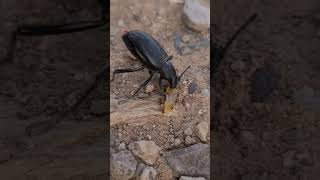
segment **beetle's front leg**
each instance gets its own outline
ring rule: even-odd
[[[160,92],[162,92],[164,88],[163,89],[162,78],[160,78],[159,81]]]
[[[141,84],[139,88],[137,89],[131,97],[131,98],[135,96],[140,90],[140,89],[144,87],[149,83],[153,76],[153,72],[151,71],[149,71],[150,76],[149,77],[145,82]]]
[[[112,82],[114,80],[115,74],[125,73],[139,71],[143,70],[145,67],[143,66],[138,68],[124,69],[117,69],[113,72],[113,76],[111,80]]]
[[[162,83],[163,78],[161,78],[159,79],[159,83],[160,91],[159,92],[161,95],[165,95],[165,88]]]

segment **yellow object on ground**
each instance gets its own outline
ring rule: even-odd
[[[165,100],[163,113],[168,113],[172,111],[173,109],[174,104],[177,98],[178,93],[176,92],[178,92],[177,89],[171,89],[169,86],[166,90],[166,98]]]

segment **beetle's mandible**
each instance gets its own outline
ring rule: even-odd
[[[163,80],[167,80],[169,82],[170,88],[176,88],[183,74],[191,67],[189,66],[182,72],[180,76],[177,76],[175,68],[170,61],[174,57],[168,55],[164,49],[157,40],[156,40],[150,35],[145,32],[138,30],[134,30],[132,31],[125,31],[122,38],[127,48],[133,56],[141,62],[142,66],[138,68],[124,69],[118,69],[113,72],[113,76],[112,81],[117,73],[126,73],[131,72],[140,71],[146,68],[149,70],[150,75],[148,79],[140,85],[140,87],[133,93],[132,97],[136,95],[140,90],[140,89],[144,87],[149,83],[152,78],[154,73],[160,73],[159,85],[162,91],[163,87]]]

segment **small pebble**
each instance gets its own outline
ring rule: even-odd
[[[185,144],[188,145],[195,144],[196,142],[197,141],[193,138],[189,136],[188,135],[185,139]]]
[[[189,103],[185,103],[184,105],[186,109],[190,109],[190,104]]]
[[[210,96],[210,91],[208,89],[204,89],[203,91],[202,89],[202,95],[205,96]]]
[[[184,134],[187,136],[191,136],[193,133],[191,128],[189,126],[188,128],[184,130]]]
[[[203,142],[207,142],[207,136],[209,129],[209,127],[207,123],[205,122],[201,122],[196,125],[195,133],[199,139]]]
[[[191,38],[191,36],[189,35],[184,35],[183,37],[182,35],[182,40],[185,44],[186,43],[190,42]]]
[[[147,84],[145,91],[146,93],[150,93],[154,91],[155,88],[154,85],[150,84],[148,86]]]
[[[118,22],[118,26],[124,26],[124,21],[123,20],[119,20]]]
[[[169,130],[170,133],[173,133],[174,131],[173,127],[172,129],[171,127]]]
[[[121,139],[122,138],[122,134],[120,133],[118,133],[118,138]]]
[[[122,150],[126,149],[125,143],[121,143],[118,148],[118,150]]]
[[[174,146],[179,146],[181,144],[181,140],[177,138],[174,140]]]
[[[168,137],[168,141],[172,143],[173,143],[175,139],[174,140],[174,135],[169,135]]]
[[[194,82],[193,82],[189,84],[188,89],[188,93],[191,94],[195,93],[198,89],[198,84]]]

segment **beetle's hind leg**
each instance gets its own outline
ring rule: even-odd
[[[141,84],[140,86],[134,93],[131,97],[131,98],[135,96],[141,89],[142,88],[144,87],[149,83],[153,76],[153,72],[151,71],[149,71],[150,76],[149,77],[146,81]]]
[[[113,81],[116,74],[125,73],[134,72],[143,70],[145,67],[143,66],[138,68],[124,69],[117,69],[113,72],[113,76],[111,80],[112,81]]]

